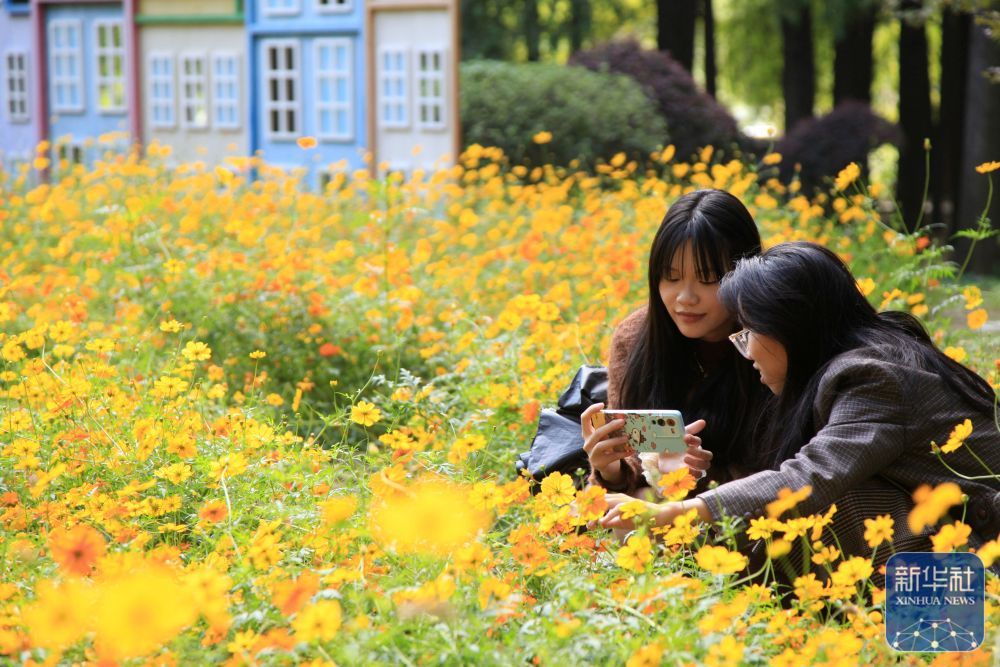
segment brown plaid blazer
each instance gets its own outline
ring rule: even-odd
[[[929,535],[936,531],[933,527],[916,536],[907,528],[907,516],[913,505],[912,492],[922,484],[936,485],[948,481],[956,482],[969,497],[963,520],[973,529],[968,545],[975,548],[1000,534],[1000,437],[992,410],[973,410],[937,375],[893,361],[892,350],[864,349],[841,354],[830,363],[822,377],[814,404],[815,436],[791,459],[782,463],[779,469],[758,472],[699,494],[717,518],[723,514],[750,519],[765,514],[765,505],[776,498],[780,489],[812,485],[812,494],[796,508],[801,515],[821,513],[834,502],[838,509],[831,527],[845,555],[871,556],[871,551],[864,539],[864,520],[887,513],[895,520],[894,550],[930,550]],[[942,456],[953,469],[973,479],[965,479],[949,471],[931,450],[931,441],[944,445],[954,427],[969,417],[975,429],[959,450]],[[891,554],[882,546],[879,561],[883,562]],[[953,508],[955,519],[962,519],[963,507]],[[972,455],[972,451],[989,467],[989,471]]]

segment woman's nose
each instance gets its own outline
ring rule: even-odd
[[[697,303],[698,299],[697,295],[692,286],[689,285],[683,286],[678,295],[678,301],[685,304],[693,304]]]

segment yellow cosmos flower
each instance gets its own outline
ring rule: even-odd
[[[182,630],[196,621],[197,611],[190,602],[186,590],[178,585],[175,573],[161,566],[145,566],[138,570],[120,575],[102,584],[98,601],[94,608],[95,649],[102,658],[116,660],[144,656],[171,640]],[[162,604],[165,599],[173,600],[173,604]]]
[[[211,356],[212,352],[208,345],[202,342],[196,341],[188,341],[180,354],[190,362],[208,360]]]
[[[162,331],[168,333],[176,333],[182,330],[183,324],[174,319],[173,319],[159,323],[159,329]]]
[[[35,599],[24,608],[21,619],[28,632],[34,646],[57,651],[70,646],[82,639],[91,630],[95,597],[93,588],[85,585],[81,580],[70,579],[57,584],[51,581],[40,581],[36,586]]]
[[[961,447],[966,439],[973,433],[973,426],[971,420],[967,418],[960,424],[955,427],[951,433],[946,444],[941,447],[941,451],[946,454],[954,451]]]
[[[640,572],[644,571],[653,558],[652,545],[650,538],[644,535],[634,535],[628,539],[626,545],[620,548],[616,556],[616,563],[621,567],[628,570],[636,572]]]
[[[660,643],[653,643],[642,647],[631,656],[626,663],[626,667],[660,667],[665,649]]]
[[[947,512],[950,508],[962,502],[962,492],[960,487],[952,482],[945,482],[932,489],[929,485],[923,485],[916,490],[913,495],[915,505],[908,515],[908,524],[911,531],[915,533],[920,533],[928,526],[936,524]]]
[[[705,662],[706,667],[725,667],[742,664],[745,650],[745,645],[737,640],[731,635],[726,635],[721,641],[715,644],[709,649]]]
[[[446,556],[475,539],[490,523],[488,514],[472,505],[470,498],[471,488],[437,479],[429,479],[416,482],[402,492],[384,498],[374,503],[369,515],[369,523],[372,533],[379,542],[400,553],[420,553],[438,556]]]
[[[873,519],[865,519],[864,523],[865,527],[864,538],[869,546],[873,548],[884,542],[891,542],[894,534],[894,521],[890,515],[881,515]]]
[[[673,501],[680,500],[686,497],[689,492],[694,489],[697,481],[688,467],[684,466],[676,470],[667,473],[662,476],[658,482],[658,486],[662,496],[665,501]]]
[[[987,174],[1000,169],[1000,161],[991,161],[989,162],[985,162],[979,165],[975,168],[978,173],[983,174]]]
[[[320,641],[330,641],[337,635],[342,623],[342,611],[339,602],[335,600],[321,600],[300,611],[292,622],[292,626],[298,639],[305,642]]]
[[[988,315],[986,310],[982,308],[979,308],[967,314],[967,322],[969,329],[976,330],[984,326],[988,319]]]
[[[807,485],[795,491],[788,488],[784,488],[779,491],[777,499],[766,506],[766,511],[769,517],[773,519],[777,518],[786,512],[794,508],[803,500],[809,497],[812,491],[812,487]]]
[[[700,567],[716,575],[723,575],[734,574],[744,569],[747,564],[747,558],[740,553],[731,551],[724,546],[705,545],[695,553],[695,560]]]
[[[966,544],[971,533],[971,527],[961,522],[944,525],[937,534],[931,537],[934,552],[950,552]]]
[[[962,347],[947,346],[943,351],[946,356],[959,363],[965,362],[967,355],[966,350]]]
[[[865,297],[869,296],[875,289],[876,285],[873,279],[867,277],[861,279],[857,281],[858,288]]]
[[[537,133],[532,137],[532,141],[536,144],[543,145],[551,142],[553,137],[551,132],[546,131],[542,131]]]
[[[336,524],[345,520],[352,516],[357,507],[357,498],[351,494],[346,496],[334,496],[319,504],[322,521],[328,525]]]
[[[571,503],[574,499],[576,491],[572,477],[558,472],[554,472],[543,479],[541,485],[540,496],[555,505],[565,505]]]
[[[366,427],[371,426],[378,422],[381,418],[381,411],[372,403],[363,400],[351,407],[351,421]]]
[[[303,137],[299,137],[296,141],[298,147],[304,150],[314,149],[318,145],[317,138],[310,136],[305,136]]]
[[[965,310],[973,310],[982,304],[983,300],[981,291],[979,287],[973,285],[966,287],[962,290],[962,294],[965,300]]]
[[[838,191],[843,191],[849,186],[857,180],[861,172],[859,165],[856,163],[852,162],[839,172],[835,180],[835,186]]]

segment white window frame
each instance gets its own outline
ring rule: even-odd
[[[446,72],[448,65],[446,57],[446,49],[438,46],[422,46],[416,48],[413,66],[414,78],[414,120],[417,128],[425,130],[445,130],[447,125],[447,105]],[[429,59],[439,57],[440,69],[436,70],[421,70],[422,60],[425,56]],[[422,93],[422,86],[425,82],[430,89],[436,81],[439,85],[440,95]],[[439,108],[439,119],[433,121],[431,111],[435,108]],[[428,120],[423,119],[423,112],[425,108],[429,110]]]
[[[233,51],[219,51],[213,53],[211,59],[211,122],[216,129],[235,130],[241,128],[240,107],[241,91],[240,86],[241,64],[240,54]],[[232,63],[232,73],[219,71],[222,63]],[[223,93],[229,90],[233,91],[231,96]]]
[[[165,51],[151,51],[147,57],[147,83],[148,117],[149,127],[163,129],[174,129],[177,123],[176,84],[176,60],[173,53]],[[167,72],[155,72],[156,61],[166,66]],[[157,93],[164,90],[168,91],[161,95]]]
[[[8,118],[11,123],[30,123],[29,88],[29,53],[24,50],[9,50],[4,55],[4,86],[7,95],[5,107]]]
[[[314,0],[315,9],[317,13],[324,14],[347,13],[353,11],[353,0]]]
[[[298,39],[270,39],[261,42],[263,65],[260,69],[263,78],[262,85],[263,120],[266,139],[273,141],[293,141],[303,135],[302,92],[301,74],[302,70],[301,45]],[[270,69],[270,52],[272,48],[280,49],[283,56],[286,49],[291,49],[294,64],[286,69],[274,70]],[[294,100],[281,99],[277,100],[270,98],[272,81],[277,81],[279,92],[286,89],[285,83],[292,81]],[[287,112],[294,112],[295,129],[287,129]],[[275,111],[279,114],[278,130],[272,126],[271,116]]]
[[[329,141],[352,141],[355,135],[354,120],[354,47],[353,40],[349,38],[325,38],[314,41],[313,57],[315,116],[316,135],[318,139]],[[335,52],[341,46],[346,54],[346,67],[342,70],[321,70],[320,49],[328,48]],[[322,101],[319,91],[324,80],[329,82],[334,94],[339,80],[346,80],[347,101]],[[322,130],[321,117],[324,112],[330,112],[335,120],[338,112],[344,112],[347,120],[345,133],[338,133],[335,128],[326,134]]]
[[[269,17],[294,16],[301,12],[301,0],[292,0],[287,7],[274,5],[271,0],[261,0],[262,15]]]
[[[208,61],[207,53],[198,51],[189,51],[180,53],[178,61],[179,78],[180,118],[181,126],[187,129],[196,130],[204,130],[209,128],[210,124]],[[189,72],[187,67],[189,63],[200,65],[200,72]],[[198,111],[200,107],[204,113],[204,121],[198,121]],[[191,92],[197,90],[201,92],[200,96]]]
[[[86,160],[86,149],[82,141],[64,141],[56,143],[56,156],[58,161],[66,159],[71,167],[75,164],[84,164]],[[79,159],[74,159],[74,152]]]
[[[83,53],[83,28],[81,19],[55,19],[49,22],[47,31],[48,47],[48,58],[51,111],[58,113],[82,113],[86,106]],[[56,47],[55,33],[60,29],[75,32],[77,37],[75,47],[68,46]],[[76,75],[67,74],[56,75],[55,64],[60,58],[66,59],[67,71],[69,62],[76,63]],[[56,91],[64,87],[67,101],[60,104]],[[77,104],[72,104],[68,100],[74,96],[68,92],[76,90]]]
[[[123,21],[111,19],[93,21],[93,62],[95,81],[95,101],[98,112],[104,114],[116,114],[125,112],[126,98],[126,86],[125,33]],[[102,76],[100,66],[102,58],[106,58],[108,62],[108,74]],[[100,46],[100,37],[102,30],[107,30],[108,43],[105,47]],[[109,104],[104,106],[102,93],[105,89],[109,90]],[[114,46],[114,32],[117,28],[120,45]],[[119,65],[120,74],[115,74],[116,60]],[[115,95],[116,90],[120,92],[120,98]]]
[[[409,129],[412,112],[411,106],[410,54],[409,49],[404,46],[388,45],[380,49],[378,56],[378,106],[377,123],[379,127],[390,129]],[[386,70],[386,57],[402,55],[402,70]],[[387,85],[391,89],[393,83],[401,83],[403,90],[402,95],[386,94]],[[403,119],[392,118],[387,120],[386,111],[390,109],[397,109],[402,112]]]

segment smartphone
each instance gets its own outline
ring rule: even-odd
[[[683,439],[685,434],[683,417],[678,410],[602,410],[608,420],[621,419],[625,420],[624,431],[630,446],[637,452],[651,452],[660,453],[665,452],[682,453],[688,449]]]

